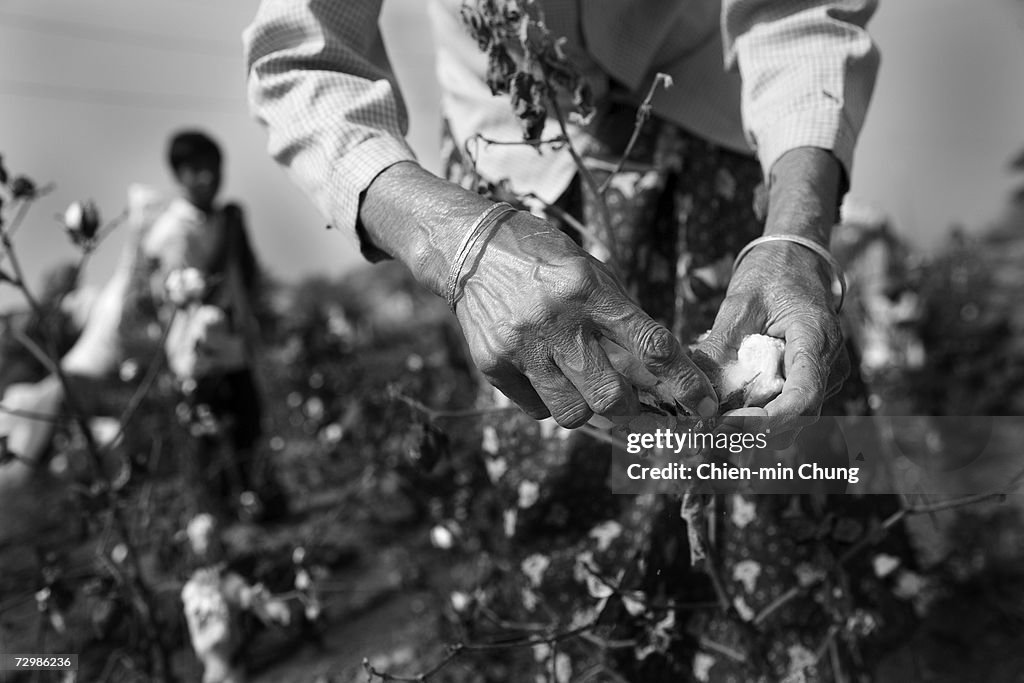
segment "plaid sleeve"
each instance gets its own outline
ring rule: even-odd
[[[416,159],[404,138],[407,128],[406,112],[384,51],[378,27],[381,0],[263,0],[256,17],[243,34],[248,68],[248,90],[251,112],[268,129],[268,150],[338,229],[355,234],[360,196],[380,172],[398,162]],[[384,255],[363,241],[363,253],[374,261]]]
[[[865,119],[879,64],[878,49],[864,28],[877,6],[877,0],[724,0],[722,22],[728,66],[738,66],[742,79],[742,112],[746,136],[758,154],[766,179],[773,164],[786,152],[802,145],[830,150],[844,166],[848,178],[852,168],[854,146]]]

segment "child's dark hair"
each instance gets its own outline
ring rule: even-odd
[[[177,132],[171,137],[167,153],[167,161],[173,171],[177,174],[181,166],[188,163],[201,160],[214,162],[219,167],[222,160],[222,153],[218,144],[210,137],[204,133],[196,130],[186,130]]]

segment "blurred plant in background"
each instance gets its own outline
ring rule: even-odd
[[[262,526],[197,519],[189,497],[188,434],[174,416],[181,397],[162,365],[161,328],[143,297],[124,319],[125,360],[103,394],[117,408],[105,432],[70,405],[60,413],[52,447],[27,488],[25,507],[14,509],[16,495],[2,480],[21,454],[0,443],[0,515],[21,512],[0,522],[0,645],[25,650],[83,653],[81,680],[196,680],[201,675],[190,642],[182,591],[192,578],[197,615],[223,597],[234,624],[233,654],[252,674],[306,656],[318,662],[327,682],[402,674],[432,681],[520,681],[540,668],[547,680],[615,680],[616,663],[666,650],[677,637],[676,614],[713,613],[721,604],[687,599],[709,586],[674,586],[675,593],[655,594],[635,589],[636,556],[626,552],[645,529],[606,517],[621,499],[596,500],[581,477],[588,451],[572,449],[575,436],[554,426],[520,419],[515,408],[478,409],[479,383],[444,304],[417,287],[408,273],[392,264],[334,280],[318,278],[270,287],[261,312],[267,350],[260,367],[270,416],[261,462],[276,469],[294,503],[289,518]],[[1018,203],[1001,226],[973,239],[955,233],[938,255],[925,259],[901,248],[891,253],[902,271],[899,288],[885,294],[916,293],[921,313],[908,324],[925,346],[922,364],[892,363],[874,378],[911,410],[926,414],[1020,414],[1024,404],[1024,318],[1018,303],[1024,293],[1024,227]],[[941,613],[959,625],[954,597],[964,586],[982,599],[1011,606],[1024,587],[1012,570],[1022,559],[1017,510],[972,510],[951,522],[949,544],[933,543],[932,572],[904,564],[865,541],[848,542],[852,530],[835,520],[818,530],[823,542],[861,548],[872,570],[923,617]],[[81,329],[67,303],[76,296],[81,265],[117,221],[102,225],[98,209],[83,200],[60,214],[61,227],[80,251],[80,260],[54,272],[37,297],[21,280],[15,251],[0,260],[2,286],[25,288],[36,305],[7,317],[0,353],[2,387],[44,378]],[[331,642],[332,630],[358,621],[391,596],[425,600],[412,620],[424,625],[415,641],[366,648],[366,667],[333,665],[340,652],[296,654],[299,645]],[[15,182],[0,165],[4,247],[12,250],[30,206],[45,199],[49,190],[24,177]],[[800,590],[828,602],[824,569],[809,564],[798,567]],[[880,628],[866,612],[852,610],[844,627],[853,638]],[[739,587],[758,583],[764,569],[748,562],[725,578]],[[702,681],[715,662],[698,656],[687,674]],[[956,512],[925,507],[902,512],[932,518]],[[707,648],[717,645],[706,633],[686,633]],[[738,507],[731,519],[748,522],[755,510]],[[541,453],[533,447],[545,435],[555,445]],[[794,661],[809,661],[816,653],[797,650]],[[726,647],[714,657],[747,656]],[[1015,626],[1020,618],[1006,608],[1003,618]],[[978,625],[991,635],[1003,621]],[[628,634],[608,627],[608,623],[630,624]],[[7,519],[33,522],[20,532]],[[38,513],[41,500],[54,512]],[[584,537],[585,548],[566,539]]]

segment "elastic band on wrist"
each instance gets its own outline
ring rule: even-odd
[[[803,236],[786,234],[773,234],[762,236],[753,240],[741,249],[734,261],[732,270],[734,274],[742,260],[754,247],[767,242],[783,241],[796,243],[810,250],[826,261],[830,268],[833,281],[838,283],[838,294],[839,298],[835,313],[841,312],[846,297],[847,289],[847,282],[842,267],[828,249],[814,241]],[[835,286],[833,286],[833,295],[835,295]]]
[[[470,255],[472,248],[487,229],[496,223],[498,219],[507,213],[517,211],[513,206],[503,202],[492,205],[475,220],[463,238],[455,255],[447,282],[446,293],[446,299],[448,306],[454,314],[459,296],[461,292],[459,287],[464,266]]]

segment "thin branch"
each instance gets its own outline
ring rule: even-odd
[[[512,412],[521,412],[519,406],[491,406],[480,408],[453,410],[445,410],[432,408],[413,398],[401,393],[395,393],[393,398],[404,403],[414,410],[426,416],[429,420],[470,418]],[[621,448],[626,448],[626,442],[589,425],[583,425],[576,430],[604,443]]]
[[[21,200],[18,205],[18,208],[9,226],[4,229],[5,236],[10,239],[16,234],[23,223],[31,206],[31,201]],[[0,264],[6,257],[6,252],[0,256]]]
[[[21,345],[51,374],[57,374],[57,366],[49,355],[32,339],[21,330],[15,327],[11,329],[13,338]]]
[[[522,622],[505,619],[501,617],[488,607],[480,605],[479,610],[483,617],[498,627],[507,630],[518,630],[536,633],[549,633],[555,624],[547,624],[535,622]]]
[[[157,655],[157,660],[149,663],[160,666],[160,678],[166,678],[170,671],[169,655],[163,647],[157,626],[154,620],[153,598],[142,578],[143,574],[139,560],[139,553],[132,543],[129,525],[121,513],[115,492],[105,474],[101,450],[96,442],[69,378],[59,363],[55,349],[51,349],[49,366],[59,382],[64,393],[64,399],[75,423],[81,431],[95,475],[103,485],[104,501],[111,514],[121,540],[129,551],[126,560],[132,574],[128,581],[132,593],[131,598],[143,626],[147,643]],[[11,229],[0,232],[0,242],[14,272],[17,287],[34,315],[41,320],[46,312],[27,284],[24,272],[11,239]],[[27,208],[19,212],[20,220],[11,227],[16,228],[27,213]]]
[[[565,116],[556,98],[551,98],[551,110],[554,114],[562,134],[566,138],[568,150],[578,170],[581,179],[594,198],[601,226],[605,233],[605,242],[610,249],[609,256],[610,263],[608,263],[614,274],[619,275],[620,271],[617,261],[618,250],[616,237],[613,230],[610,211],[607,205],[602,199],[600,190],[593,175],[576,149],[569,135]]]
[[[738,663],[743,664],[747,663],[747,658],[745,654],[735,649],[712,640],[702,635],[699,639],[700,646],[706,649],[713,651],[726,657]]]
[[[563,135],[552,138],[546,139],[529,140],[525,139],[509,140],[497,140],[489,138],[480,133],[476,133],[471,139],[478,140],[488,145],[503,146],[525,146],[538,148],[549,145],[555,150],[559,149],[568,142],[568,138]]]
[[[588,562],[583,562],[582,565],[584,569],[603,585],[613,591],[616,596],[636,601],[644,604],[647,609],[657,611],[674,610],[693,611],[717,607],[719,603],[710,601],[689,603],[670,600],[663,602],[657,602],[649,600],[644,592],[639,590],[627,590],[613,583],[606,577],[599,572]]]
[[[477,417],[508,412],[517,412],[521,410],[516,406],[491,406],[480,408],[453,410],[444,410],[431,408],[419,401],[401,393],[396,393],[392,397],[404,403],[414,410],[424,415],[430,420],[445,419],[456,419]]]
[[[19,199],[17,212],[9,227],[4,230],[8,238],[13,238],[20,228],[33,202],[47,195],[55,189],[55,185],[51,183],[36,189],[31,197]],[[2,263],[7,254],[0,254],[0,263]]]
[[[555,218],[565,223],[581,234],[589,238],[611,254],[611,248],[605,243],[604,238],[595,231],[557,205],[548,203],[534,193],[530,192],[523,195],[524,198],[529,198],[541,204],[543,209],[546,213],[552,214]]]
[[[596,619],[574,629],[541,637],[533,635],[488,643],[456,643],[448,647],[445,657],[425,672],[411,676],[398,676],[375,669],[366,657],[363,661],[363,669],[367,673],[369,683],[376,677],[385,682],[406,683],[425,683],[464,652],[504,650],[531,647],[538,645],[552,645],[578,636],[596,627]]]
[[[148,393],[156,379],[159,371],[163,365],[164,355],[163,349],[173,322],[178,312],[176,308],[163,329],[155,351],[143,380],[133,393],[119,419],[119,428],[115,437],[108,442],[112,448],[125,433],[127,425],[141,405],[142,401]]]
[[[964,496],[958,498],[926,504],[907,505],[884,520],[878,530],[868,532],[842,554],[837,561],[837,566],[842,566],[868,547],[877,543],[880,539],[879,531],[883,534],[908,516],[918,514],[928,514],[939,511],[958,508],[975,504],[989,500],[999,500],[1020,487],[1024,478],[1024,469],[1012,477],[1007,484],[994,491]],[[801,595],[818,586],[825,580],[823,576],[803,586],[794,586],[781,595],[764,608],[753,620],[754,625],[761,624],[773,613]]]
[[[815,653],[816,662],[820,662],[826,656],[830,644],[834,641],[840,629],[834,623],[828,630],[825,637]]]
[[[693,524],[700,543],[705,550],[705,556],[703,560],[705,572],[710,578],[720,607],[727,616],[738,618],[738,614],[726,588],[725,584],[718,571],[717,565],[714,560],[712,549],[708,537],[706,525],[702,523],[696,525],[692,520],[687,520],[689,524]]]
[[[612,683],[629,683],[629,681],[616,672],[610,669],[605,664],[596,664],[582,673],[576,678],[574,683],[588,683],[592,680],[596,679],[598,675],[603,675],[612,681]]]
[[[410,677],[397,676],[386,672],[381,672],[371,665],[368,659],[364,658],[363,663],[363,667],[368,675],[368,683],[379,677],[380,681],[391,682],[416,683],[423,683],[427,681],[434,675],[439,672],[461,654],[462,649],[460,645],[453,645],[448,648],[446,656],[436,664],[428,670],[420,674]]]
[[[82,250],[82,256],[75,265],[72,281],[77,284],[81,275],[97,247],[117,228],[129,217],[129,210],[125,209],[99,229],[94,237],[83,244],[79,245]],[[70,292],[70,290],[61,293],[57,299],[52,303],[50,312],[53,316],[60,311],[64,301]]]
[[[46,423],[57,424],[65,424],[70,421],[71,417],[69,415],[60,413],[56,414],[43,413],[36,411],[21,409],[10,408],[0,403],[0,413],[7,414],[13,416]]]
[[[832,668],[836,683],[847,683],[847,678],[843,669],[838,646],[837,640],[834,636],[828,640],[828,649]]]
[[[17,598],[13,598],[3,603],[0,603],[0,615],[1,615],[12,609],[21,605],[32,601],[36,597],[34,592]]]
[[[752,622],[755,626],[762,624],[768,617],[801,594],[802,591],[810,587],[793,586],[762,609],[762,611],[755,616]]]
[[[476,188],[481,180],[481,176],[477,168],[477,158],[479,155],[479,140],[472,137],[466,139],[463,145],[463,152],[465,157],[469,163],[470,172],[473,178],[472,187]],[[473,149],[469,148],[473,142]]]
[[[602,638],[591,633],[587,632],[579,635],[581,639],[594,645],[603,651],[609,650],[626,649],[635,648],[640,642],[636,639],[617,639],[613,640]]]
[[[672,78],[666,74],[658,72],[655,76],[644,99],[638,108],[632,133],[627,145],[615,167],[599,188],[599,197],[603,198],[617,174],[621,172],[639,138],[641,132],[651,113],[651,104],[658,87],[663,84],[667,88],[672,86]]]
[[[969,495],[953,499],[927,504],[910,505],[904,510],[908,514],[920,514],[936,512],[970,505],[991,500],[1003,501],[1007,495],[1021,486],[1020,480],[1024,472],[1015,476],[1009,486],[997,491]]]

